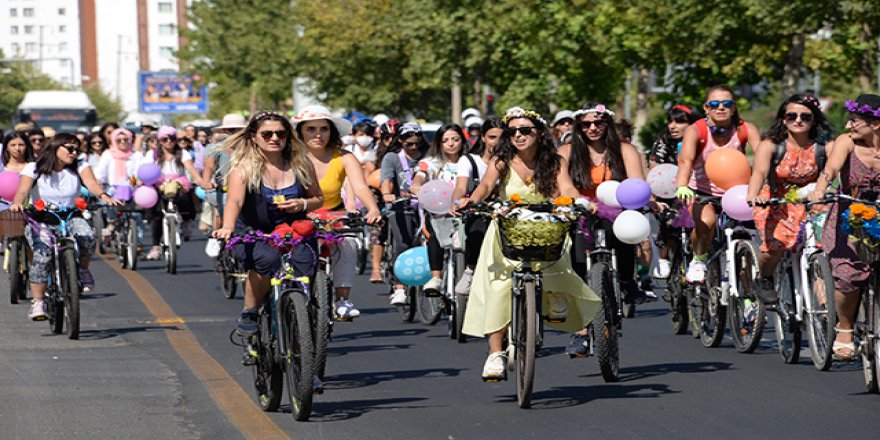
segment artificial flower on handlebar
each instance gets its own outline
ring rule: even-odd
[[[42,199],[37,199],[37,200],[33,202],[33,205],[36,210],[40,211],[44,211],[46,208],[46,202]]]
[[[75,201],[75,207],[81,211],[86,211],[88,208],[88,203],[82,198],[76,198]]]
[[[854,241],[861,241],[868,245],[875,247],[880,243],[880,222],[878,222],[876,208],[870,207],[861,203],[853,203],[848,209],[841,214],[842,222],[841,227],[844,232],[850,235],[850,239]]]
[[[568,206],[573,205],[574,201],[571,197],[565,196],[558,196],[560,197],[556,197],[553,201],[553,204],[557,206]]]

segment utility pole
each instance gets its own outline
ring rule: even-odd
[[[117,99],[121,99],[121,88],[122,66],[122,43],[123,35],[118,33],[117,38],[117,65],[116,88],[116,95]]]
[[[458,70],[455,70],[452,75],[452,94],[451,98],[452,106],[452,121],[460,125],[464,122],[461,120],[462,104],[461,95],[460,74]]]

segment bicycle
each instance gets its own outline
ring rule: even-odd
[[[463,222],[460,217],[442,216],[435,216],[431,215],[430,220],[439,243],[444,251],[443,269],[441,277],[442,281],[440,290],[441,295],[437,297],[420,296],[420,313],[426,325],[433,325],[445,314],[448,318],[448,334],[450,338],[462,343],[466,341],[466,336],[461,332],[468,295],[460,295],[455,292],[455,285],[462,275],[465,267],[463,248],[464,240]]]
[[[28,251],[29,247],[24,235],[25,218],[20,214],[6,211],[0,213],[0,238],[5,239],[5,269],[9,275],[10,304],[18,304],[20,300],[26,300],[28,287],[29,262]]]
[[[310,283],[308,277],[296,275],[293,262],[293,249],[302,240],[291,237],[254,231],[234,236],[225,246],[230,252],[236,244],[262,241],[271,244],[281,252],[281,267],[271,280],[271,292],[258,310],[258,332],[239,344],[233,339],[234,331],[230,334],[230,342],[244,348],[243,364],[252,367],[254,384],[261,410],[276,411],[280,405],[284,376],[287,376],[287,392],[291,405],[291,412],[296,421],[305,421],[311,416],[314,388],[314,341],[312,335],[312,319],[310,311]]]
[[[415,238],[413,243],[402,243],[396,244],[393,228],[388,226],[388,238],[382,260],[382,270],[385,280],[389,282],[389,295],[393,294],[396,281],[393,269],[396,251],[395,246],[402,245],[415,245],[419,240],[420,232],[413,233]],[[391,208],[398,205],[403,206],[403,215],[405,215],[414,228],[417,228],[417,212],[413,205],[414,197],[401,197],[389,203],[386,203],[382,210],[382,213],[388,223],[395,220],[397,213]],[[403,322],[412,322],[415,318],[418,303],[417,298],[421,296],[421,286],[406,286],[407,302],[396,307]]]
[[[170,274],[177,274],[177,256],[178,250],[181,245],[181,239],[179,227],[181,222],[181,218],[174,204],[173,200],[168,198],[162,210],[163,219],[162,228],[162,238],[160,244],[166,263],[166,272]]]
[[[225,298],[230,299],[234,299],[239,291],[244,292],[244,285],[247,275],[231,251],[224,246],[221,246],[215,262],[215,269],[221,277],[221,285]]]
[[[666,243],[669,250],[670,273],[666,281],[666,293],[663,297],[669,304],[672,317],[672,328],[675,335],[686,334],[690,323],[692,334],[695,338],[700,337],[699,328],[699,322],[694,322],[691,317],[689,304],[694,301],[694,290],[692,285],[685,280],[688,261],[692,260],[692,252],[690,248],[690,233],[693,227],[684,227],[680,225],[675,225],[675,221],[681,210],[686,209],[683,205],[675,209],[670,208],[656,215],[661,225],[661,230],[666,227],[675,232],[677,238],[670,243]]]
[[[115,250],[121,266],[124,269],[129,269],[133,271],[137,270],[139,241],[138,238],[138,223],[134,213],[141,211],[129,201],[126,205],[116,208],[117,218],[115,227],[111,238],[112,246]]]
[[[833,299],[834,283],[828,258],[823,254],[815,229],[817,225],[815,216],[808,214],[808,218],[803,227],[804,237],[793,251],[786,251],[778,264],[775,274],[775,289],[778,293],[778,303],[767,307],[773,317],[777,344],[780,355],[787,364],[795,364],[799,359],[803,331],[807,333],[812,361],[818,370],[825,371],[831,368],[833,352],[832,348],[837,322],[836,306]],[[808,208],[814,205],[828,203],[831,199],[814,202],[789,201],[785,199],[771,199],[755,206],[771,206],[789,203],[804,205]]]

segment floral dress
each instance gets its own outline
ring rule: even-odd
[[[512,272],[520,264],[505,258],[502,253],[497,222],[493,221],[489,226],[481,247],[479,259],[476,266],[462,331],[469,335],[481,337],[505,328],[511,320],[511,302]],[[536,270],[542,270],[544,292],[543,299],[543,310],[550,310],[549,299],[551,295],[563,295],[567,302],[568,316],[565,322],[548,324],[562,331],[571,332],[580,330],[593,319],[601,304],[601,300],[572,269],[569,253],[570,239],[565,246],[562,258],[545,269],[541,263],[534,265]],[[500,197],[506,200],[513,194],[532,197],[539,196],[534,184],[526,185],[514,170],[510,170],[505,184],[500,192]]]
[[[853,244],[849,241],[847,233],[838,228],[840,213],[849,208],[850,203],[842,201],[833,205],[826,221],[823,234],[823,245],[829,257],[836,289],[843,292],[850,292],[860,289],[867,281],[870,275],[870,266],[861,260]],[[860,198],[876,198],[880,187],[880,170],[871,169],[862,162],[856,154],[854,148],[840,173],[841,187],[841,193]]]
[[[806,206],[799,204],[784,204],[768,207],[754,207],[754,219],[758,232],[762,237],[761,251],[792,250],[797,243],[798,237],[806,217]],[[769,184],[765,185],[761,191],[760,195],[766,198],[785,198],[790,190],[800,188],[816,181],[820,173],[815,158],[815,143],[806,149],[795,146],[787,145],[785,154],[776,168],[776,186],[775,191],[771,191]]]

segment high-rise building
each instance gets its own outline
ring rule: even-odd
[[[61,0],[0,0],[0,47],[4,59],[14,59],[32,63],[39,70],[48,74],[61,83],[74,88],[81,83],[80,24],[77,2]]]

